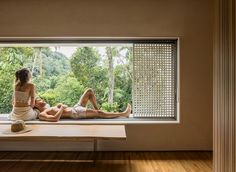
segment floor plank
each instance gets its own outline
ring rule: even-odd
[[[93,152],[0,152],[0,172],[16,172],[28,172],[26,171],[35,172],[47,172],[51,171],[64,172],[70,171],[71,172],[79,171],[100,172],[108,171],[117,172],[141,172],[145,171],[150,172],[212,172],[212,152],[98,152],[96,165],[97,166],[93,167]]]

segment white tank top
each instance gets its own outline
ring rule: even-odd
[[[30,97],[28,92],[16,91],[14,91],[14,96],[13,94],[15,101],[15,102],[24,103],[28,103],[29,101],[29,97]]]

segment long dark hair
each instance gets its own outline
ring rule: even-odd
[[[28,82],[30,78],[29,75],[30,71],[26,68],[23,68],[23,69],[16,71],[15,76],[15,86],[22,86]]]

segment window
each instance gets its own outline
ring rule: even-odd
[[[129,101],[132,105],[132,118],[127,120],[149,121],[148,120],[156,121],[160,120],[165,121],[178,121],[177,82],[178,78],[177,61],[177,39],[155,40],[135,40],[89,40],[67,41],[22,41],[19,43],[14,41],[6,42],[0,42],[0,73],[2,77],[0,79],[0,93],[2,94],[0,106],[0,113],[9,113],[11,108],[10,101],[11,85],[10,80],[13,80],[15,70],[22,67],[28,67],[32,72],[34,77],[33,81],[38,87],[39,96],[45,99],[52,105],[62,102],[71,106],[77,102],[79,97],[85,88],[91,87],[94,88],[98,98],[98,102],[103,110],[112,111],[123,111]]]

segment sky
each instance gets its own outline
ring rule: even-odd
[[[72,57],[70,56],[75,52],[77,47],[58,47],[57,51],[63,54],[68,57]],[[53,47],[54,49],[53,50],[55,51],[55,47]]]
[[[59,46],[61,47],[57,47],[57,52],[59,52],[63,54],[67,57],[69,58],[76,50],[77,47],[78,49],[78,46]],[[105,47],[95,47],[97,48],[99,53],[103,56],[105,55]],[[56,51],[56,48],[54,47],[49,47],[54,51]]]
[[[49,47],[53,50],[51,51],[56,51],[61,53],[65,55],[68,58],[70,58],[73,53],[75,52],[78,47],[79,46],[59,46],[55,47],[55,46],[53,47]],[[94,46],[98,51],[102,58],[105,59],[106,57],[106,46]],[[126,59],[125,59],[121,57],[119,58],[115,58],[114,62],[114,66],[118,65],[119,64],[123,64],[127,63]],[[120,54],[124,57],[126,53],[126,51],[121,51]]]

